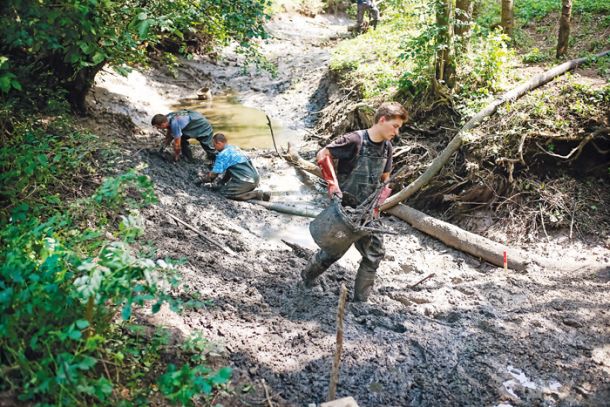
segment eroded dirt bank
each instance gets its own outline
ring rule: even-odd
[[[190,96],[206,80],[218,89],[231,85],[242,95],[244,103],[260,108],[297,130],[305,128],[323,100],[317,86],[324,74],[328,60],[327,39],[345,30],[345,21],[284,15],[269,25],[275,38],[263,48],[281,63],[278,79],[254,72],[243,74],[235,54],[216,64],[205,60],[191,62],[187,71],[174,79],[159,72],[135,73],[126,81],[108,73],[100,78],[96,92],[97,109],[128,112],[140,128],[133,137],[117,138],[134,163],[144,163],[154,182],[160,202],[145,212],[148,240],[154,241],[158,257],[187,258],[186,263],[180,267],[185,283],[214,305],[177,315],[167,310],[148,318],[154,323],[167,325],[186,335],[197,332],[221,345],[221,355],[235,370],[236,394],[225,401],[224,405],[267,405],[260,379],[266,382],[275,406],[304,406],[325,401],[335,343],[335,318],[339,287],[344,282],[351,290],[359,258],[350,253],[324,275],[320,286],[309,291],[296,284],[308,256],[307,219],[274,213],[249,203],[228,201],[199,187],[193,181],[203,162],[170,164],[145,148],[159,145],[147,124],[153,113],[168,110],[178,99]],[[534,268],[520,274],[493,267],[453,250],[397,221],[386,217],[386,223],[401,234],[386,237],[387,255],[379,270],[376,287],[369,304],[351,304],[346,312],[344,349],[337,395],[354,397],[361,406],[387,406],[608,405],[610,393],[610,253],[605,247],[560,241],[529,248],[552,256],[598,262],[596,270],[581,268],[563,274]],[[297,173],[267,151],[252,151],[266,188],[275,190],[272,200],[309,199],[317,206],[324,198],[314,181]],[[216,249],[188,230],[172,221],[166,214],[178,216],[237,253],[234,257]],[[98,116],[98,130],[112,132],[103,116]],[[434,276],[414,289],[409,286],[433,272]],[[241,393],[241,386],[252,383],[256,392]],[[281,238],[300,244],[304,249],[291,249]],[[141,91],[134,92],[131,80],[141,84]],[[278,179],[287,179],[290,185],[278,185]],[[305,145],[304,150],[313,151],[317,146]],[[285,230],[281,236],[268,230]]]

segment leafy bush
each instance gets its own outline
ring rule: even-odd
[[[134,306],[148,306],[156,313],[164,302],[176,311],[189,304],[173,297],[170,292],[179,282],[172,262],[152,259],[137,253],[129,244],[143,234],[143,223],[137,209],[156,201],[150,179],[132,170],[118,176],[106,178],[90,196],[67,200],[65,194],[71,194],[97,173],[92,157],[100,142],[95,136],[77,131],[69,120],[61,117],[39,117],[12,110],[10,104],[1,104],[0,109],[4,130],[11,135],[0,149],[0,248],[0,311],[3,316],[0,322],[0,391],[16,395],[20,402],[33,402],[42,405],[116,405],[121,396],[116,389],[125,385],[135,387],[127,392],[135,394],[144,383],[143,371],[147,371],[149,385],[160,368],[150,369],[146,364],[162,364],[159,359],[147,359],[146,352],[157,354],[161,346],[144,341],[132,341],[116,321],[131,319]],[[138,368],[141,373],[130,380],[118,371]],[[200,360],[196,370],[202,372],[204,360]],[[142,394],[140,404],[148,404]],[[211,374],[205,380],[217,377]],[[125,356],[129,351],[135,356]]]
[[[232,373],[231,369],[226,367],[221,369],[216,372],[212,372],[209,368],[199,365],[192,368],[189,364],[185,364],[179,369],[173,364],[169,364],[166,373],[161,376],[158,381],[158,385],[160,390],[170,402],[188,406],[192,405],[192,398],[197,394],[210,395],[214,387],[228,383]]]
[[[10,71],[9,66],[9,60],[7,57],[0,55],[0,93],[4,94],[9,93],[12,89],[17,90],[21,90],[22,88],[20,83],[17,79],[16,75]]]
[[[25,2],[18,0],[8,0],[0,3],[0,51],[7,55],[19,58],[19,63],[29,68],[30,72],[27,78],[18,78],[17,82],[0,68],[0,84],[5,82],[14,87],[14,83],[37,82],[43,72],[52,72],[55,79],[69,91],[68,97],[73,106],[81,110],[84,108],[84,96],[90,87],[97,72],[106,64],[121,68],[123,64],[145,63],[151,47],[178,44],[176,51],[188,52],[187,40],[199,37],[209,51],[217,44],[225,44],[232,40],[243,46],[252,39],[265,37],[264,23],[268,17],[265,11],[267,0],[217,0],[202,2],[193,2],[189,0],[134,2],[130,0],[112,1],[82,0],[60,0],[51,4],[47,2]]]
[[[534,47],[529,53],[525,54],[522,58],[524,63],[538,63],[548,61],[551,57],[540,50],[541,49]]]
[[[33,211],[48,210],[47,205],[56,206],[60,203],[59,192],[67,190],[69,180],[77,176],[91,173],[92,167],[87,164],[91,161],[92,149],[96,147],[93,142],[94,136],[74,130],[66,119],[60,117],[55,119],[24,119],[14,123],[11,136],[0,148],[0,197],[2,204],[0,211],[0,220],[8,218],[8,212],[18,204],[29,203]],[[4,115],[8,121],[12,120]]]

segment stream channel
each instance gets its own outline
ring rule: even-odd
[[[320,277],[320,285],[308,291],[297,283],[314,246],[307,228],[310,219],[276,213],[254,204],[227,200],[193,183],[203,165],[201,148],[194,147],[196,163],[171,163],[148,151],[158,149],[161,136],[150,127],[151,116],[186,106],[179,101],[196,97],[197,87],[209,86],[219,104],[225,104],[220,113],[201,107],[218,131],[225,131],[230,141],[246,149],[261,174],[262,188],[272,193],[272,201],[322,207],[326,201],[324,188],[309,176],[301,174],[274,153],[262,110],[271,116],[279,138],[303,140],[313,112],[320,111],[327,101],[313,97],[324,85],[321,81],[328,70],[330,38],[346,31],[350,20],[324,16],[309,18],[294,14],[279,14],[268,25],[273,37],[262,46],[266,56],[279,65],[277,78],[253,70],[244,74],[238,56],[227,49],[220,62],[202,58],[184,62],[190,73],[176,78],[163,71],[133,72],[125,79],[106,71],[99,75],[93,97],[97,108],[128,115],[137,127],[135,136],[124,132],[117,136],[126,158],[152,178],[159,203],[143,210],[147,240],[159,258],[183,258],[179,270],[184,286],[183,298],[206,299],[213,305],[173,313],[167,306],[155,314],[138,309],[139,317],[152,325],[167,327],[177,341],[198,334],[211,341],[206,360],[233,367],[233,393],[219,402],[226,406],[310,406],[326,401],[335,346],[337,299],[343,283],[351,291],[360,256],[345,256]],[[345,314],[344,342],[337,396],[353,396],[361,407],[428,406],[607,406],[610,399],[610,299],[608,292],[610,273],[586,268],[563,273],[533,267],[522,273],[504,270],[453,249],[389,216],[385,222],[400,234],[384,236],[386,255],[378,270],[374,290],[367,304],[349,304]],[[578,241],[530,246],[531,250],[563,253],[567,260],[593,260],[610,271],[610,254],[604,247],[589,247]],[[168,214],[181,218],[219,244],[231,248],[235,255],[226,254],[171,219]],[[104,121],[113,116],[99,113],[94,130],[102,133],[113,129]],[[304,142],[299,151],[311,158],[319,145]],[[243,106],[232,106],[233,98],[221,96],[230,88]],[[288,246],[282,240],[300,244],[301,248]],[[413,285],[429,275],[423,284]]]

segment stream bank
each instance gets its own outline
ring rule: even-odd
[[[274,38],[262,48],[280,63],[278,79],[253,71],[243,74],[238,57],[228,50],[224,61],[216,64],[203,58],[190,62],[176,79],[161,71],[133,72],[126,80],[108,73],[101,76],[93,97],[98,113],[94,129],[112,134],[131,164],[143,166],[155,184],[159,204],[145,211],[147,239],[155,243],[157,258],[171,257],[188,259],[180,268],[185,283],[214,304],[178,315],[164,308],[159,314],[143,316],[153,324],[169,326],[186,336],[194,331],[219,344],[218,354],[234,369],[235,394],[222,401],[224,405],[265,405],[262,378],[267,383],[273,402],[281,406],[304,406],[325,401],[335,340],[335,313],[340,285],[345,283],[351,290],[359,258],[350,254],[331,267],[314,290],[305,290],[296,282],[313,248],[307,240],[307,219],[274,213],[249,203],[230,201],[193,184],[202,162],[170,164],[145,148],[158,146],[158,138],[148,124],[153,113],[169,111],[179,99],[192,98],[198,88],[211,83],[216,92],[231,85],[245,105],[263,110],[283,126],[304,134],[325,102],[317,86],[325,76],[330,44],[346,30],[347,21],[333,18],[284,15],[273,20],[269,27]],[[610,397],[610,254],[605,247],[558,240],[523,247],[556,257],[593,261],[604,267],[595,270],[584,268],[561,274],[532,267],[523,273],[507,272],[452,249],[388,216],[385,223],[399,234],[385,238],[387,255],[380,267],[374,292],[368,304],[350,304],[346,313],[344,349],[337,396],[353,396],[361,406],[514,405],[605,405]],[[316,207],[324,204],[324,191],[310,177],[296,172],[270,150],[249,150],[273,199],[307,201]],[[168,212],[193,225],[209,237],[237,252],[235,257],[220,251],[170,219]],[[128,114],[137,126],[128,134],[121,123],[109,123],[104,111]],[[303,143],[302,152],[311,154],[319,146]],[[415,288],[411,285],[434,272],[434,276]],[[270,236],[269,230],[285,231],[283,236]],[[302,248],[287,246],[282,239],[299,244]],[[242,390],[254,384],[254,394]]]

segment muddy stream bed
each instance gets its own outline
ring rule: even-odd
[[[260,381],[264,379],[274,406],[307,406],[325,402],[335,344],[336,307],[342,282],[351,290],[360,256],[353,250],[322,276],[320,286],[310,290],[301,287],[299,274],[315,246],[306,228],[310,219],[272,212],[251,203],[230,201],[193,183],[204,164],[200,146],[193,146],[197,162],[172,164],[151,153],[161,140],[148,124],[152,115],[184,106],[205,110],[215,128],[249,152],[262,175],[262,188],[272,193],[272,201],[293,203],[319,210],[325,203],[324,190],[314,178],[296,171],[274,154],[264,114],[271,116],[280,143],[297,142],[306,158],[320,147],[302,141],[324,103],[324,79],[334,39],[347,32],[348,20],[324,17],[310,18],[284,14],[270,22],[271,39],[262,47],[267,56],[279,65],[277,78],[252,70],[243,72],[239,57],[228,48],[219,62],[196,57],[175,78],[161,70],[131,73],[126,79],[106,71],[100,76],[91,102],[97,110],[128,114],[137,126],[136,134],[118,138],[130,161],[141,166],[154,182],[160,203],[145,211],[146,237],[156,248],[158,257],[185,258],[186,262],[179,267],[185,284],[213,304],[178,315],[164,308],[158,315],[142,315],[149,323],[170,328],[178,338],[198,333],[215,343],[215,355],[234,369],[235,394],[222,401],[224,405],[269,405]],[[543,406],[610,405],[610,253],[604,246],[558,238],[525,248],[542,254],[598,263],[597,269],[583,268],[565,274],[534,268],[523,273],[508,272],[452,249],[391,217],[384,217],[385,224],[399,234],[385,237],[387,254],[378,271],[375,289],[368,304],[349,304],[346,311],[344,347],[337,395],[354,397],[361,406]],[[196,227],[212,239],[236,252],[235,257],[215,248],[168,217],[169,212]],[[220,107],[196,105],[196,90],[203,86],[211,87]],[[433,272],[434,276],[415,288],[410,286]],[[98,116],[98,131],[107,128]],[[241,392],[249,384],[253,390]]]

